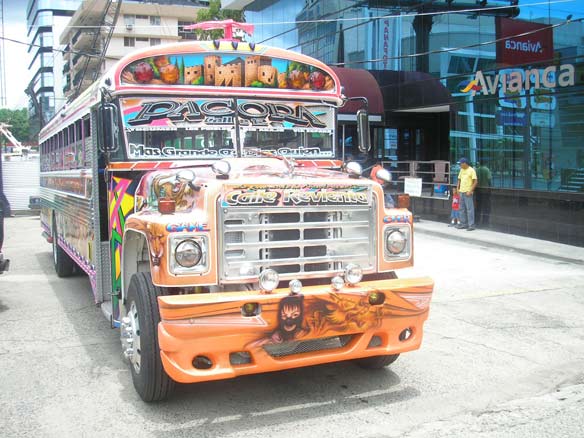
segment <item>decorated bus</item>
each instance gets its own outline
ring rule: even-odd
[[[83,270],[89,277],[96,303],[119,332],[124,356],[128,359],[135,389],[146,402],[166,398],[176,382],[193,383],[352,359],[365,368],[379,368],[391,364],[401,353],[419,348],[433,290],[431,278],[397,279],[396,271],[413,265],[413,215],[403,206],[385,206],[382,186],[362,176],[360,164],[338,159],[336,123],[337,110],[347,102],[336,74],[323,63],[297,53],[239,41],[187,41],[132,52],[55,117],[40,133],[42,222],[44,236],[52,245],[56,274],[63,278]],[[358,113],[362,148],[368,148],[367,113]],[[390,173],[379,172],[376,177],[389,182]]]

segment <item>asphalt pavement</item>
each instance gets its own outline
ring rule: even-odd
[[[279,438],[298,436],[350,438],[397,437],[472,438],[580,438],[584,429],[584,339],[583,248],[478,229],[471,232],[449,228],[447,224],[425,220],[416,223],[415,266],[399,270],[400,278],[430,276],[436,283],[421,349],[406,353],[388,369],[371,371],[343,362],[192,385],[178,385],[176,393],[163,403],[143,404],[133,388],[131,374],[121,352],[118,330],[113,330],[94,302],[87,276],[60,278],[54,272],[51,246],[42,239],[38,217],[7,218],[4,251],[12,263],[10,271],[0,276],[0,437],[102,437],[121,436],[165,438],[196,437],[246,438],[260,436]]]

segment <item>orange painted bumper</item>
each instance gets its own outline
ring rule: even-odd
[[[305,287],[300,295],[291,296],[287,289],[278,289],[269,294],[253,291],[167,296],[158,297],[161,319],[158,330],[162,362],[167,373],[174,381],[190,383],[231,378],[241,375],[266,372],[380,355],[401,353],[419,348],[433,290],[433,282],[430,278],[386,280],[363,282],[356,286],[346,286],[340,291],[333,290],[329,285]],[[261,310],[256,316],[244,316],[241,309],[245,303],[258,304]],[[208,369],[198,369],[193,366],[193,358],[204,355],[213,365]],[[407,340],[400,340],[399,335],[406,329],[410,329],[412,334]],[[386,298],[382,304],[371,304],[370,299],[374,301],[382,294]],[[236,359],[243,352],[248,364]]]

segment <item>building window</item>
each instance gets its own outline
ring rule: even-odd
[[[124,14],[124,24],[127,25],[134,25],[135,23],[136,16],[134,15],[132,15]]]
[[[133,37],[124,37],[124,47],[135,47],[135,38]]]
[[[185,29],[185,26],[188,26],[194,24],[191,22],[179,21],[178,24],[178,35],[183,39],[191,40],[195,40],[196,38],[195,32],[194,29]]]
[[[161,20],[160,16],[150,16],[150,25],[154,26],[158,26],[161,24]]]
[[[150,38],[150,44],[151,46],[160,45],[161,43],[161,39],[159,38]]]

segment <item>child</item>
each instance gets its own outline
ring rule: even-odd
[[[461,224],[460,223],[460,215],[459,211],[460,201],[460,196],[456,187],[453,188],[452,201],[451,222],[449,225],[450,227]]]

